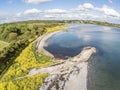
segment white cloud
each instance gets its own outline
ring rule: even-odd
[[[62,13],[66,13],[68,11],[61,9],[51,9],[44,11],[47,13],[60,13],[58,14]]]
[[[32,4],[37,4],[45,2],[51,1],[53,0],[24,0],[25,3]]]
[[[57,17],[53,15],[49,15],[47,14],[43,16],[46,18],[52,18]]]
[[[37,9],[33,8],[34,9],[30,9],[23,12],[24,15],[37,14],[39,14],[41,11]]]
[[[22,12],[17,13],[16,16],[17,17],[19,17],[27,15],[36,15],[41,13],[42,11],[34,8],[33,9],[29,9]]]
[[[57,15],[53,15],[52,13],[52,15],[48,14],[45,14],[43,17],[47,19],[54,19],[58,17]]]
[[[114,1],[111,0],[107,0],[111,3]]]
[[[83,3],[83,7],[89,9],[91,9],[95,7],[93,5],[89,3],[85,3],[84,5]]]
[[[17,12],[16,17],[20,17],[22,13],[18,13]]]
[[[24,20],[32,20],[36,19],[41,20],[81,20],[82,19],[86,20],[90,20],[105,21],[115,23],[120,23],[120,13],[116,10],[106,5],[104,5],[100,8],[96,7],[93,5],[89,3],[84,3],[86,4],[80,5],[76,8],[67,10],[63,9],[50,9],[41,11],[41,10],[35,8],[26,10],[24,11],[22,11],[16,14],[11,14],[9,15],[8,13],[3,15],[3,14],[0,13],[0,18],[1,22],[13,21]],[[8,19],[6,18],[7,16],[8,18]]]
[[[120,13],[110,7],[106,6],[108,5],[103,5],[103,7],[101,8],[95,7],[91,4],[90,3],[86,3],[82,5],[77,6],[79,7],[75,9],[72,10],[84,11],[83,13],[85,13],[85,9],[86,10],[90,10],[90,12],[88,11],[90,13],[93,11],[97,12],[93,14],[93,17],[96,13],[101,12],[104,14],[104,15],[114,17],[120,17]]]
[[[101,10],[103,10],[104,14],[108,16],[119,17],[120,17],[120,13],[119,13],[115,10],[105,5],[104,5]]]
[[[84,10],[89,9],[93,9],[94,7],[92,4],[88,3],[84,3],[83,5],[79,5],[77,9],[75,10]]]

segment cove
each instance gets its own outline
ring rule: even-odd
[[[120,50],[119,45],[120,47],[120,39],[119,41],[120,35],[120,29],[118,28],[101,26],[89,24],[69,24],[67,28],[68,32],[61,32],[55,35],[54,35],[47,40],[45,45],[44,48],[51,53],[57,57],[62,57],[66,58],[75,56],[76,55],[81,51],[83,47],[90,46],[92,46],[96,48],[97,49],[97,53],[89,60],[88,69],[88,74],[87,79],[88,77],[87,85],[87,89],[90,90],[120,90]]]

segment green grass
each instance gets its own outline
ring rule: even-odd
[[[9,45],[9,43],[2,41],[0,41],[0,50],[1,50]]]
[[[29,76],[21,78],[19,78],[15,80],[10,80],[6,82],[1,82],[0,85],[0,90],[39,90],[40,86],[42,85],[45,78],[48,77],[48,74],[36,74],[38,75]]]

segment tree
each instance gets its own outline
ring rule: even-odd
[[[33,25],[33,28],[34,30],[38,30],[38,26],[37,25]]]
[[[17,33],[11,32],[10,34],[9,32],[8,39],[9,42],[15,40],[17,37]]]

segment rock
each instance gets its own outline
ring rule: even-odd
[[[84,61],[84,62],[89,60],[90,57],[95,53],[96,53],[96,49],[93,47],[89,47],[91,46],[83,48],[82,52],[75,57],[74,57],[73,61],[80,62]]]
[[[49,77],[45,79],[44,84],[42,86],[39,90],[88,90],[86,89],[87,87],[86,83],[87,81],[87,72],[86,74],[87,70],[87,62],[84,63],[84,61],[81,65],[81,63],[78,65],[73,67],[70,71],[66,73],[67,72],[64,72],[57,74],[50,75]]]
[[[45,80],[43,84],[39,90],[87,90],[87,68],[88,62],[87,62],[91,56],[95,53],[96,53],[96,49],[93,47],[88,46],[90,47],[85,47],[82,51],[81,53],[76,56],[71,59],[73,60],[69,60],[69,58],[66,60],[62,60],[65,61],[55,65],[53,65],[46,67],[35,69],[35,68],[31,70],[30,71],[28,75],[32,75],[46,73],[50,74],[51,75],[47,78]],[[43,46],[45,45],[45,41],[52,36],[59,32],[60,31],[49,34],[46,35],[41,38],[38,39],[37,45],[38,51],[44,51],[45,54],[50,56],[53,57],[53,55],[44,49]],[[57,59],[56,60],[57,62]]]
[[[55,65],[53,65],[46,67],[35,69],[30,70],[29,74],[27,75],[33,75],[43,73],[48,73],[51,75],[47,78],[46,78],[43,84],[40,89],[41,90],[87,90],[87,84],[86,86],[87,80],[87,66],[88,62],[87,62],[91,56],[95,53],[96,53],[96,49],[93,47],[87,47],[85,48],[84,48],[80,54],[72,58],[74,59],[70,60],[63,60],[65,61]]]

